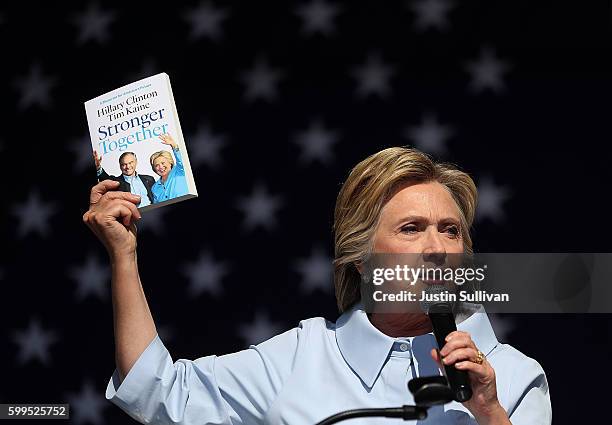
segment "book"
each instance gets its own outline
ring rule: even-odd
[[[99,182],[108,178],[120,182],[118,190],[128,191],[142,196],[138,207],[141,212],[198,196],[197,191],[183,137],[168,74],[160,73],[124,86],[85,102],[85,108],[93,150],[93,157]]]

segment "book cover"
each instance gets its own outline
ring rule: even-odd
[[[120,183],[119,189],[141,195],[141,202],[137,207],[143,211],[177,202],[197,196],[197,191],[180,125],[168,75],[161,73],[124,86],[85,102],[85,107],[98,180],[112,179]]]

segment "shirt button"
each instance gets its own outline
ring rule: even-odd
[[[405,351],[404,352],[408,350],[409,349],[409,345],[406,343],[401,343],[399,347],[401,351]]]

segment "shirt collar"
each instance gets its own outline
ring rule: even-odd
[[[359,303],[350,310],[341,315],[336,324],[336,338],[339,349],[343,357],[352,370],[356,373],[366,386],[372,387],[386,362],[393,345],[398,339],[386,335],[374,327],[367,316],[362,303]],[[474,305],[470,310],[474,313],[457,325],[458,329],[469,333],[478,349],[488,356],[498,343],[488,318],[483,307]]]
[[[138,176],[136,172],[133,172],[135,173],[131,176],[129,176],[122,174],[122,175],[124,179],[124,180],[128,181],[133,180]]]
[[[358,304],[350,310],[341,315],[336,324],[336,338],[338,346],[346,362],[368,387],[372,387],[386,361],[395,339],[384,334],[372,325],[367,316],[362,304]]]

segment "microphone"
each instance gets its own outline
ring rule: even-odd
[[[446,342],[445,337],[452,332],[457,330],[453,311],[453,307],[450,302],[432,301],[422,301],[421,306],[424,312],[428,315],[433,327],[433,332],[440,350],[442,349]],[[452,390],[456,401],[460,402],[464,402],[468,400],[472,397],[472,391],[469,379],[468,373],[462,370],[456,369],[454,365],[444,365],[445,374]],[[439,294],[448,293],[448,288],[441,285],[429,285],[424,291],[432,298]]]

